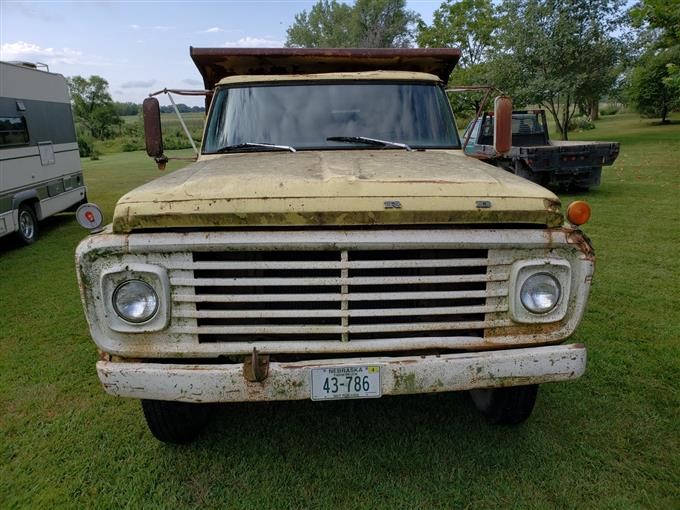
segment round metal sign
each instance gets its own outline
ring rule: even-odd
[[[81,226],[91,231],[98,230],[103,221],[103,215],[99,207],[92,203],[85,203],[78,208],[76,212],[76,219]]]

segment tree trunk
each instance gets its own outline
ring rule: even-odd
[[[554,110],[554,109],[547,106],[546,107],[552,116],[556,127],[559,132],[562,133],[562,127],[559,116],[558,112]]]
[[[562,113],[562,119],[560,127],[562,140],[568,140],[569,118],[569,102],[567,102],[564,109]]]
[[[595,121],[599,120],[599,98],[591,98],[589,101],[589,117],[591,121]]]

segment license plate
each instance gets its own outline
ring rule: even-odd
[[[381,397],[380,367],[371,365],[363,366],[312,368],[312,385],[311,400],[349,399],[370,398]]]

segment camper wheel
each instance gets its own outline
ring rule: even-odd
[[[32,244],[37,238],[38,227],[37,226],[37,219],[33,209],[30,204],[20,204],[18,216],[19,229],[17,235],[21,242],[26,245]]]

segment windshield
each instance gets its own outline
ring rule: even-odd
[[[291,147],[297,150],[338,148],[375,149],[376,145],[357,139],[361,137],[405,144],[412,149],[435,148],[459,148],[460,144],[449,105],[442,88],[435,84],[419,83],[389,83],[373,81],[367,82],[290,83],[223,87],[217,90],[209,121],[203,149],[204,153],[214,153],[243,144],[272,144]],[[263,147],[248,147],[243,150],[268,150]],[[397,148],[385,143],[384,148]]]

